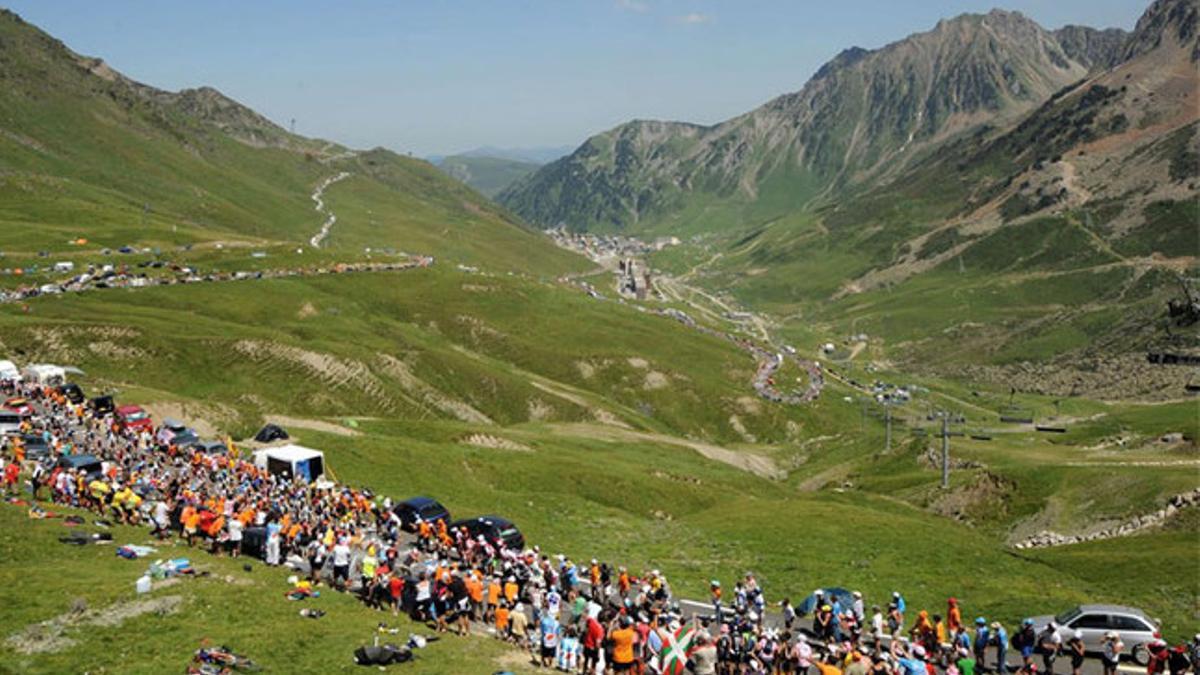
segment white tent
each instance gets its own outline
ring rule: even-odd
[[[12,361],[6,360],[0,360],[0,381],[13,381],[18,382],[23,379],[18,368]]]
[[[261,449],[254,452],[254,462],[257,467],[266,469],[272,474],[290,477],[302,477],[309,481],[316,480],[324,474],[324,455],[321,451],[294,444],[287,444],[281,446]]]
[[[28,364],[21,372],[25,380],[33,383],[47,385],[56,385],[65,383],[66,379],[66,374],[64,368],[55,365],[47,364]]]

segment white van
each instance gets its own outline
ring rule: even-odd
[[[0,437],[14,435],[20,433],[21,420],[21,416],[17,413],[5,410],[0,410]]]

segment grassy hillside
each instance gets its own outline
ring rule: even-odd
[[[305,245],[325,220],[310,197],[321,181],[344,171],[351,176],[329,188],[325,199],[339,219],[324,245],[343,252],[361,251],[363,247],[392,248],[451,258],[466,263],[553,274],[582,267],[576,258],[556,249],[471,190],[450,179],[429,164],[380,149],[358,153],[330,143],[295,136],[211,89],[165,92],[128,80],[96,59],[83,58],[9,12],[0,13],[0,109],[0,250],[10,255],[40,251],[77,251],[67,243],[85,237],[91,250],[131,246],[169,249],[218,241],[259,246],[275,244]]]

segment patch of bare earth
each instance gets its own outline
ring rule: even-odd
[[[269,415],[265,417],[267,422],[278,425],[286,429],[291,428],[299,428],[349,437],[359,436],[360,432],[342,425],[322,420],[290,417],[282,415]]]
[[[622,442],[641,442],[670,445],[689,448],[705,457],[766,478],[779,480],[786,477],[786,472],[779,468],[771,458],[745,451],[733,450],[705,442],[665,435],[607,426],[601,426],[579,423],[553,425],[553,432],[565,436],[573,436],[605,441]]]
[[[145,404],[144,409],[156,420],[171,418],[182,421],[195,429],[201,437],[214,437],[222,435],[220,425],[228,423],[236,419],[236,412],[230,407],[218,404],[185,403],[166,401],[161,401]]]
[[[669,384],[669,378],[664,373],[657,371],[651,371],[645,374],[643,385],[643,389],[650,391],[666,388]]]
[[[19,632],[9,636],[7,642],[12,649],[23,654],[52,653],[65,650],[77,642],[67,634],[71,628],[93,626],[113,627],[142,615],[151,613],[164,615],[176,612],[183,603],[183,596],[171,595],[159,597],[119,602],[99,610],[88,609],[82,604],[65,613],[46,621],[30,625]]]
[[[532,452],[532,448],[526,445],[504,438],[492,435],[478,433],[467,436],[460,441],[466,444],[484,448],[493,449],[523,452]]]
[[[417,377],[408,363],[391,355],[380,353],[377,356],[381,371],[399,382],[405,392],[414,397],[423,404],[465,422],[490,425],[495,423],[486,415],[467,403],[448,396]]]

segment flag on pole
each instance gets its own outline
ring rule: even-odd
[[[665,630],[659,631],[664,641],[659,657],[663,675],[683,675],[686,670],[686,664],[691,653],[696,633],[694,625],[688,624],[681,627],[672,633]]]

